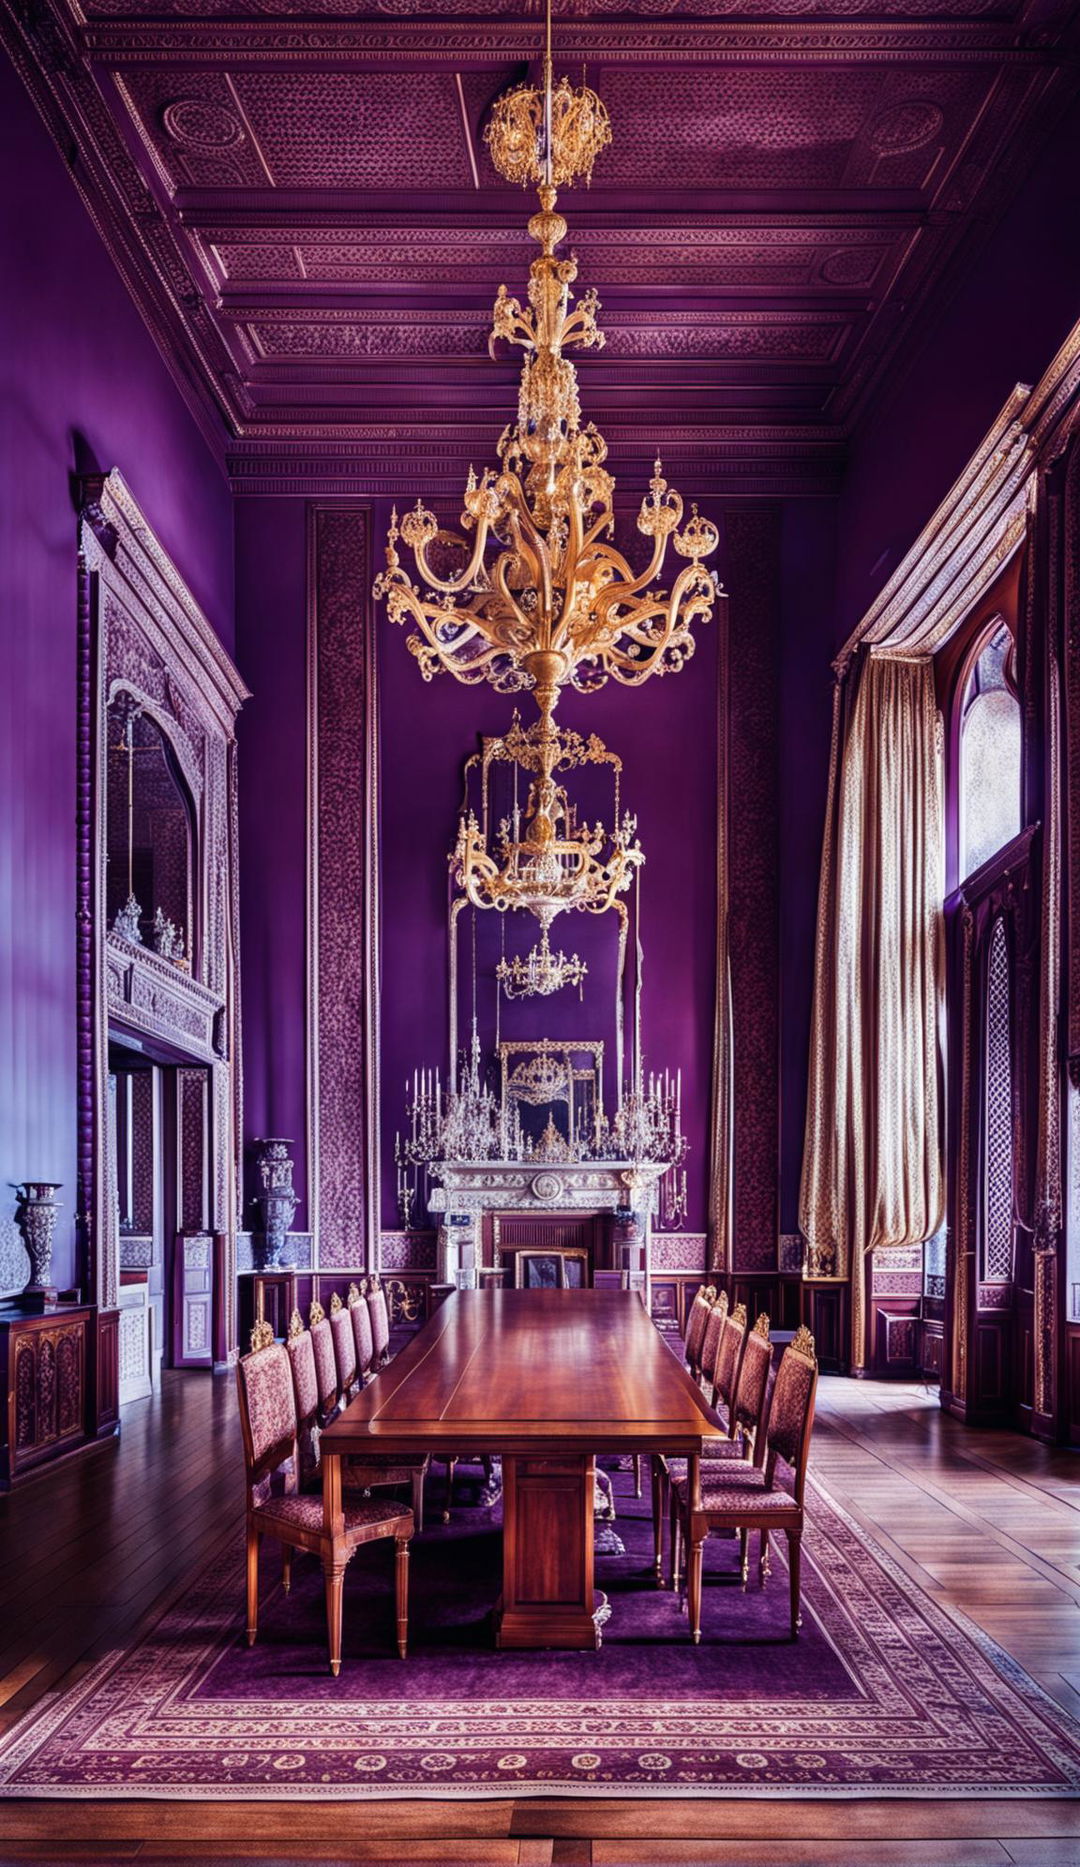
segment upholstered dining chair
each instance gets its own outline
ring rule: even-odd
[[[358,1371],[354,1332],[351,1317],[339,1294],[335,1292],[331,1295],[329,1319],[335,1356],[339,1397],[342,1405],[346,1404],[352,1396],[358,1382]]]
[[[372,1374],[374,1347],[369,1307],[362,1288],[352,1281],[347,1292],[347,1305],[353,1329],[358,1374],[361,1385],[365,1384]]]
[[[700,1642],[703,1557],[704,1542],[711,1532],[738,1529],[742,1540],[742,1571],[744,1588],[747,1580],[747,1537],[753,1529],[759,1530],[759,1582],[763,1587],[768,1571],[769,1535],[774,1530],[783,1532],[787,1538],[790,1584],[790,1638],[796,1639],[801,1625],[800,1600],[801,1539],[804,1525],[804,1492],[818,1376],[813,1336],[802,1326],[781,1358],[769,1405],[764,1464],[729,1463],[706,1466],[692,1459],[687,1477],[673,1481],[672,1490],[687,1551],[687,1595],[692,1639]],[[791,1489],[779,1487],[779,1468],[786,1473]]]
[[[339,1410],[339,1397],[337,1365],[331,1326],[319,1301],[314,1299],[309,1308],[309,1319],[318,1387],[319,1409],[319,1425],[324,1428]]]
[[[247,1486],[246,1630],[249,1647],[257,1636],[260,1549],[263,1536],[271,1536],[283,1546],[283,1586],[289,1591],[293,1550],[306,1551],[321,1559],[325,1582],[330,1671],[337,1677],[341,1663],[343,1577],[348,1562],[361,1544],[393,1536],[396,1547],[396,1615],[398,1652],[404,1659],[407,1647],[407,1599],[409,1542],[414,1530],[413,1514],[407,1507],[374,1500],[344,1500],[338,1525],[328,1522],[323,1497],[298,1490],[297,1419],[289,1357],[284,1347],[273,1339],[272,1325],[261,1321],[252,1332],[252,1351],[237,1363],[237,1384]]]
[[[730,1340],[738,1330],[742,1344],[740,1354],[737,1343],[733,1355],[738,1371],[727,1414],[728,1439],[709,1441],[702,1455],[702,1466],[711,1468],[714,1464],[753,1460],[761,1441],[761,1430],[766,1406],[772,1358],[769,1317],[763,1312],[757,1318],[752,1332],[745,1334],[743,1306],[738,1306],[731,1320]],[[661,1456],[655,1460],[653,1502],[654,1562],[657,1585],[662,1586],[662,1520],[666,1510],[671,1518],[673,1585],[677,1586],[680,1567],[677,1548],[678,1520],[669,1488],[673,1479],[686,1477],[687,1459]]]
[[[311,1332],[305,1327],[299,1310],[293,1308],[285,1344],[293,1384],[299,1449],[299,1478],[302,1486],[308,1486],[313,1482],[319,1468],[319,1387]]]
[[[696,1378],[700,1367],[700,1354],[710,1309],[716,1298],[717,1293],[714,1285],[700,1287],[693,1301],[685,1338],[685,1349],[687,1365]]]
[[[373,1338],[373,1368],[377,1370],[389,1359],[389,1347],[390,1335],[388,1306],[385,1291],[377,1273],[373,1273],[367,1280],[366,1300],[368,1304]]]
[[[714,1374],[716,1355],[722,1329],[728,1313],[729,1298],[726,1290],[720,1290],[708,1310],[700,1347],[700,1381],[711,1389]],[[662,1563],[662,1524],[667,1502],[668,1461],[663,1454],[655,1454],[651,1461],[651,1485],[654,1543],[654,1569],[657,1587],[663,1586]],[[706,1294],[704,1285],[695,1299],[695,1303]],[[636,1485],[636,1495],[641,1496],[640,1485]]]
[[[321,1482],[319,1444],[320,1400],[314,1348],[313,1333],[305,1328],[299,1310],[293,1310],[286,1345],[292,1373],[297,1413],[301,1484],[312,1487]],[[416,1532],[422,1531],[424,1516],[424,1483],[430,1460],[423,1454],[386,1454],[373,1451],[368,1457],[353,1457],[343,1461],[343,1486],[351,1492],[410,1486]]]
[[[700,1353],[700,1379],[710,1390],[714,1384],[716,1360],[723,1326],[729,1312],[729,1297],[726,1290],[721,1290],[710,1308],[703,1335]]]
[[[711,1395],[711,1404],[723,1422],[728,1426],[729,1436],[733,1436],[731,1420],[731,1410],[738,1379],[747,1330],[747,1312],[744,1304],[738,1303],[723,1322],[713,1368]]]

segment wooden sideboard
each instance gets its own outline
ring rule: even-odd
[[[39,1313],[27,1313],[14,1308],[0,1308],[0,1369],[6,1401],[0,1445],[0,1487],[9,1488],[19,1477],[43,1463],[85,1443],[88,1439],[89,1401],[96,1345],[94,1326],[96,1312],[90,1306],[59,1305]]]

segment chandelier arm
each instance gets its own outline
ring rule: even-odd
[[[667,535],[661,534],[655,538],[651,558],[647,568],[637,577],[631,577],[630,581],[621,585],[611,585],[599,593],[597,607],[606,612],[617,603],[628,601],[650,586],[662,570],[667,550]]]
[[[527,636],[531,625],[529,618],[516,601],[506,581],[511,554],[504,553],[496,560],[493,570],[494,581],[496,591],[509,606]]]
[[[467,588],[475,579],[483,560],[490,524],[489,516],[484,512],[477,522],[477,532],[472,556],[466,569],[456,577],[449,579],[439,578],[431,568],[427,559],[426,542],[418,542],[413,551],[415,563],[425,583],[432,589],[444,594],[456,594]],[[455,533],[454,542],[465,546],[467,541]]]
[[[425,602],[411,590],[404,593],[406,605],[413,618],[421,628],[432,650],[447,667],[452,666],[455,673],[460,672],[452,660],[454,653],[478,634],[491,644],[490,632],[472,611],[456,609],[449,611]],[[439,628],[451,619],[462,632],[456,639],[451,650],[439,637]],[[492,645],[484,660],[491,660],[501,651]],[[459,677],[469,679],[467,671]]]
[[[610,500],[606,500],[594,522],[583,532],[583,551],[591,551],[595,548],[595,554],[618,566],[626,578],[630,578],[632,574],[628,561],[613,546],[600,543],[601,535],[605,529],[613,524],[613,516]]]
[[[544,616],[550,616],[552,599],[552,576],[550,547],[523,500],[509,509],[508,515],[515,551],[527,559],[532,569],[534,580],[541,583],[541,611]],[[545,647],[549,644],[542,639],[538,646]]]

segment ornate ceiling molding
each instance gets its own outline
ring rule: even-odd
[[[185,17],[149,17],[157,0],[0,0],[0,31],[70,167],[74,181],[206,437],[242,491],[269,484],[338,491],[397,489],[398,459],[436,424],[426,487],[438,489],[449,452],[495,431],[510,405],[507,368],[483,363],[492,284],[511,284],[526,258],[521,196],[489,174],[479,132],[492,95],[541,43],[540,8],[517,0],[446,0],[425,20],[412,0],[368,0],[365,18],[341,0],[272,0],[179,0]],[[619,458],[635,467],[652,442],[707,462],[706,480],[725,493],[832,490],[845,437],[960,262],[1000,211],[1079,81],[1069,53],[1078,8],[1068,0],[901,0],[840,0],[789,0],[758,0],[753,20],[728,18],[734,0],[656,0],[591,0],[587,20],[564,0],[559,55],[609,74],[622,125],[607,176],[570,203],[574,243],[603,297],[609,354],[589,362],[590,385]],[[349,128],[364,120],[369,148],[379,150],[398,82],[409,98],[408,72],[434,107],[393,128],[393,164],[374,163]],[[660,139],[633,75],[663,72],[671,120]],[[646,152],[654,145],[686,154],[655,171]],[[715,98],[716,135],[704,123]]]
[[[1042,37],[1027,42],[1007,22],[834,22],[821,26],[723,21],[719,23],[664,25],[634,23],[632,30],[571,22],[559,30],[559,58],[570,65],[584,57],[594,66],[634,68],[653,65],[732,65],[772,58],[827,63],[895,62],[937,63],[997,62],[1046,65],[1057,56],[1052,40]],[[159,61],[163,55],[192,66],[226,62],[291,63],[329,55],[333,61],[386,68],[388,61],[404,59],[417,68],[498,65],[540,56],[543,33],[530,34],[515,20],[502,27],[419,22],[385,25],[355,19],[275,25],[261,17],[252,21],[211,18],[165,24],[128,18],[117,24],[88,23],[79,34],[87,53],[121,67]]]

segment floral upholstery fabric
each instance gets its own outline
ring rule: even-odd
[[[375,1357],[381,1357],[389,1346],[389,1320],[385,1292],[380,1288],[368,1293],[367,1300],[369,1308]]]
[[[366,1300],[362,1299],[351,1305],[349,1311],[352,1324],[357,1367],[358,1373],[361,1378],[370,1371],[374,1353],[374,1346],[369,1308]]]
[[[739,1424],[754,1428],[760,1418],[772,1361],[771,1345],[760,1336],[751,1332],[747,1339],[739,1374],[737,1391],[734,1404],[735,1417]]]
[[[356,1352],[352,1325],[348,1310],[344,1308],[331,1314],[330,1321],[336,1359],[338,1383],[342,1394],[350,1389],[357,1378]]]
[[[710,1307],[704,1296],[699,1293],[694,1300],[691,1311],[691,1315],[686,1337],[686,1360],[693,1365],[698,1361],[709,1314]]]
[[[700,1357],[701,1369],[707,1380],[713,1381],[717,1352],[727,1312],[726,1296],[717,1300],[708,1313],[703,1336]]]
[[[309,1331],[305,1330],[287,1341],[286,1346],[289,1357],[296,1399],[298,1417],[302,1420],[309,1418],[317,1411],[319,1396],[312,1339]]]
[[[767,1434],[769,1447],[790,1466],[798,1462],[802,1437],[815,1382],[816,1369],[806,1358],[786,1350],[782,1358],[774,1387]]]
[[[320,1404],[324,1411],[332,1409],[336,1403],[338,1387],[337,1367],[331,1325],[324,1317],[311,1330],[311,1336]]]
[[[296,1431],[296,1411],[288,1357],[279,1343],[243,1357],[240,1363],[241,1376],[254,1457],[257,1462],[275,1446],[293,1437]]]
[[[750,1469],[750,1462],[746,1455],[744,1442],[737,1440],[708,1441],[701,1457],[702,1467],[719,1462],[724,1463],[744,1463]],[[685,1479],[688,1472],[688,1460],[683,1457],[670,1457],[665,1460],[668,1473],[672,1481]]]
[[[258,1508],[260,1515],[305,1531],[321,1533],[324,1523],[324,1506],[321,1494],[300,1494],[291,1496],[272,1498]],[[344,1503],[345,1533],[361,1528],[385,1523],[389,1535],[393,1521],[410,1514],[406,1509],[388,1506],[387,1501],[371,1499]]]
[[[707,1474],[703,1469],[701,1480],[701,1508],[710,1511],[733,1511],[741,1507],[757,1510],[794,1510],[797,1504],[789,1491],[778,1489],[766,1490],[764,1474],[759,1468],[747,1464],[728,1467],[722,1475],[715,1470]],[[688,1479],[684,1477],[674,1483],[673,1488],[681,1505],[685,1506],[688,1500]]]
[[[745,1329],[730,1316],[724,1320],[715,1366],[714,1383],[718,1397],[729,1403],[732,1395]]]

